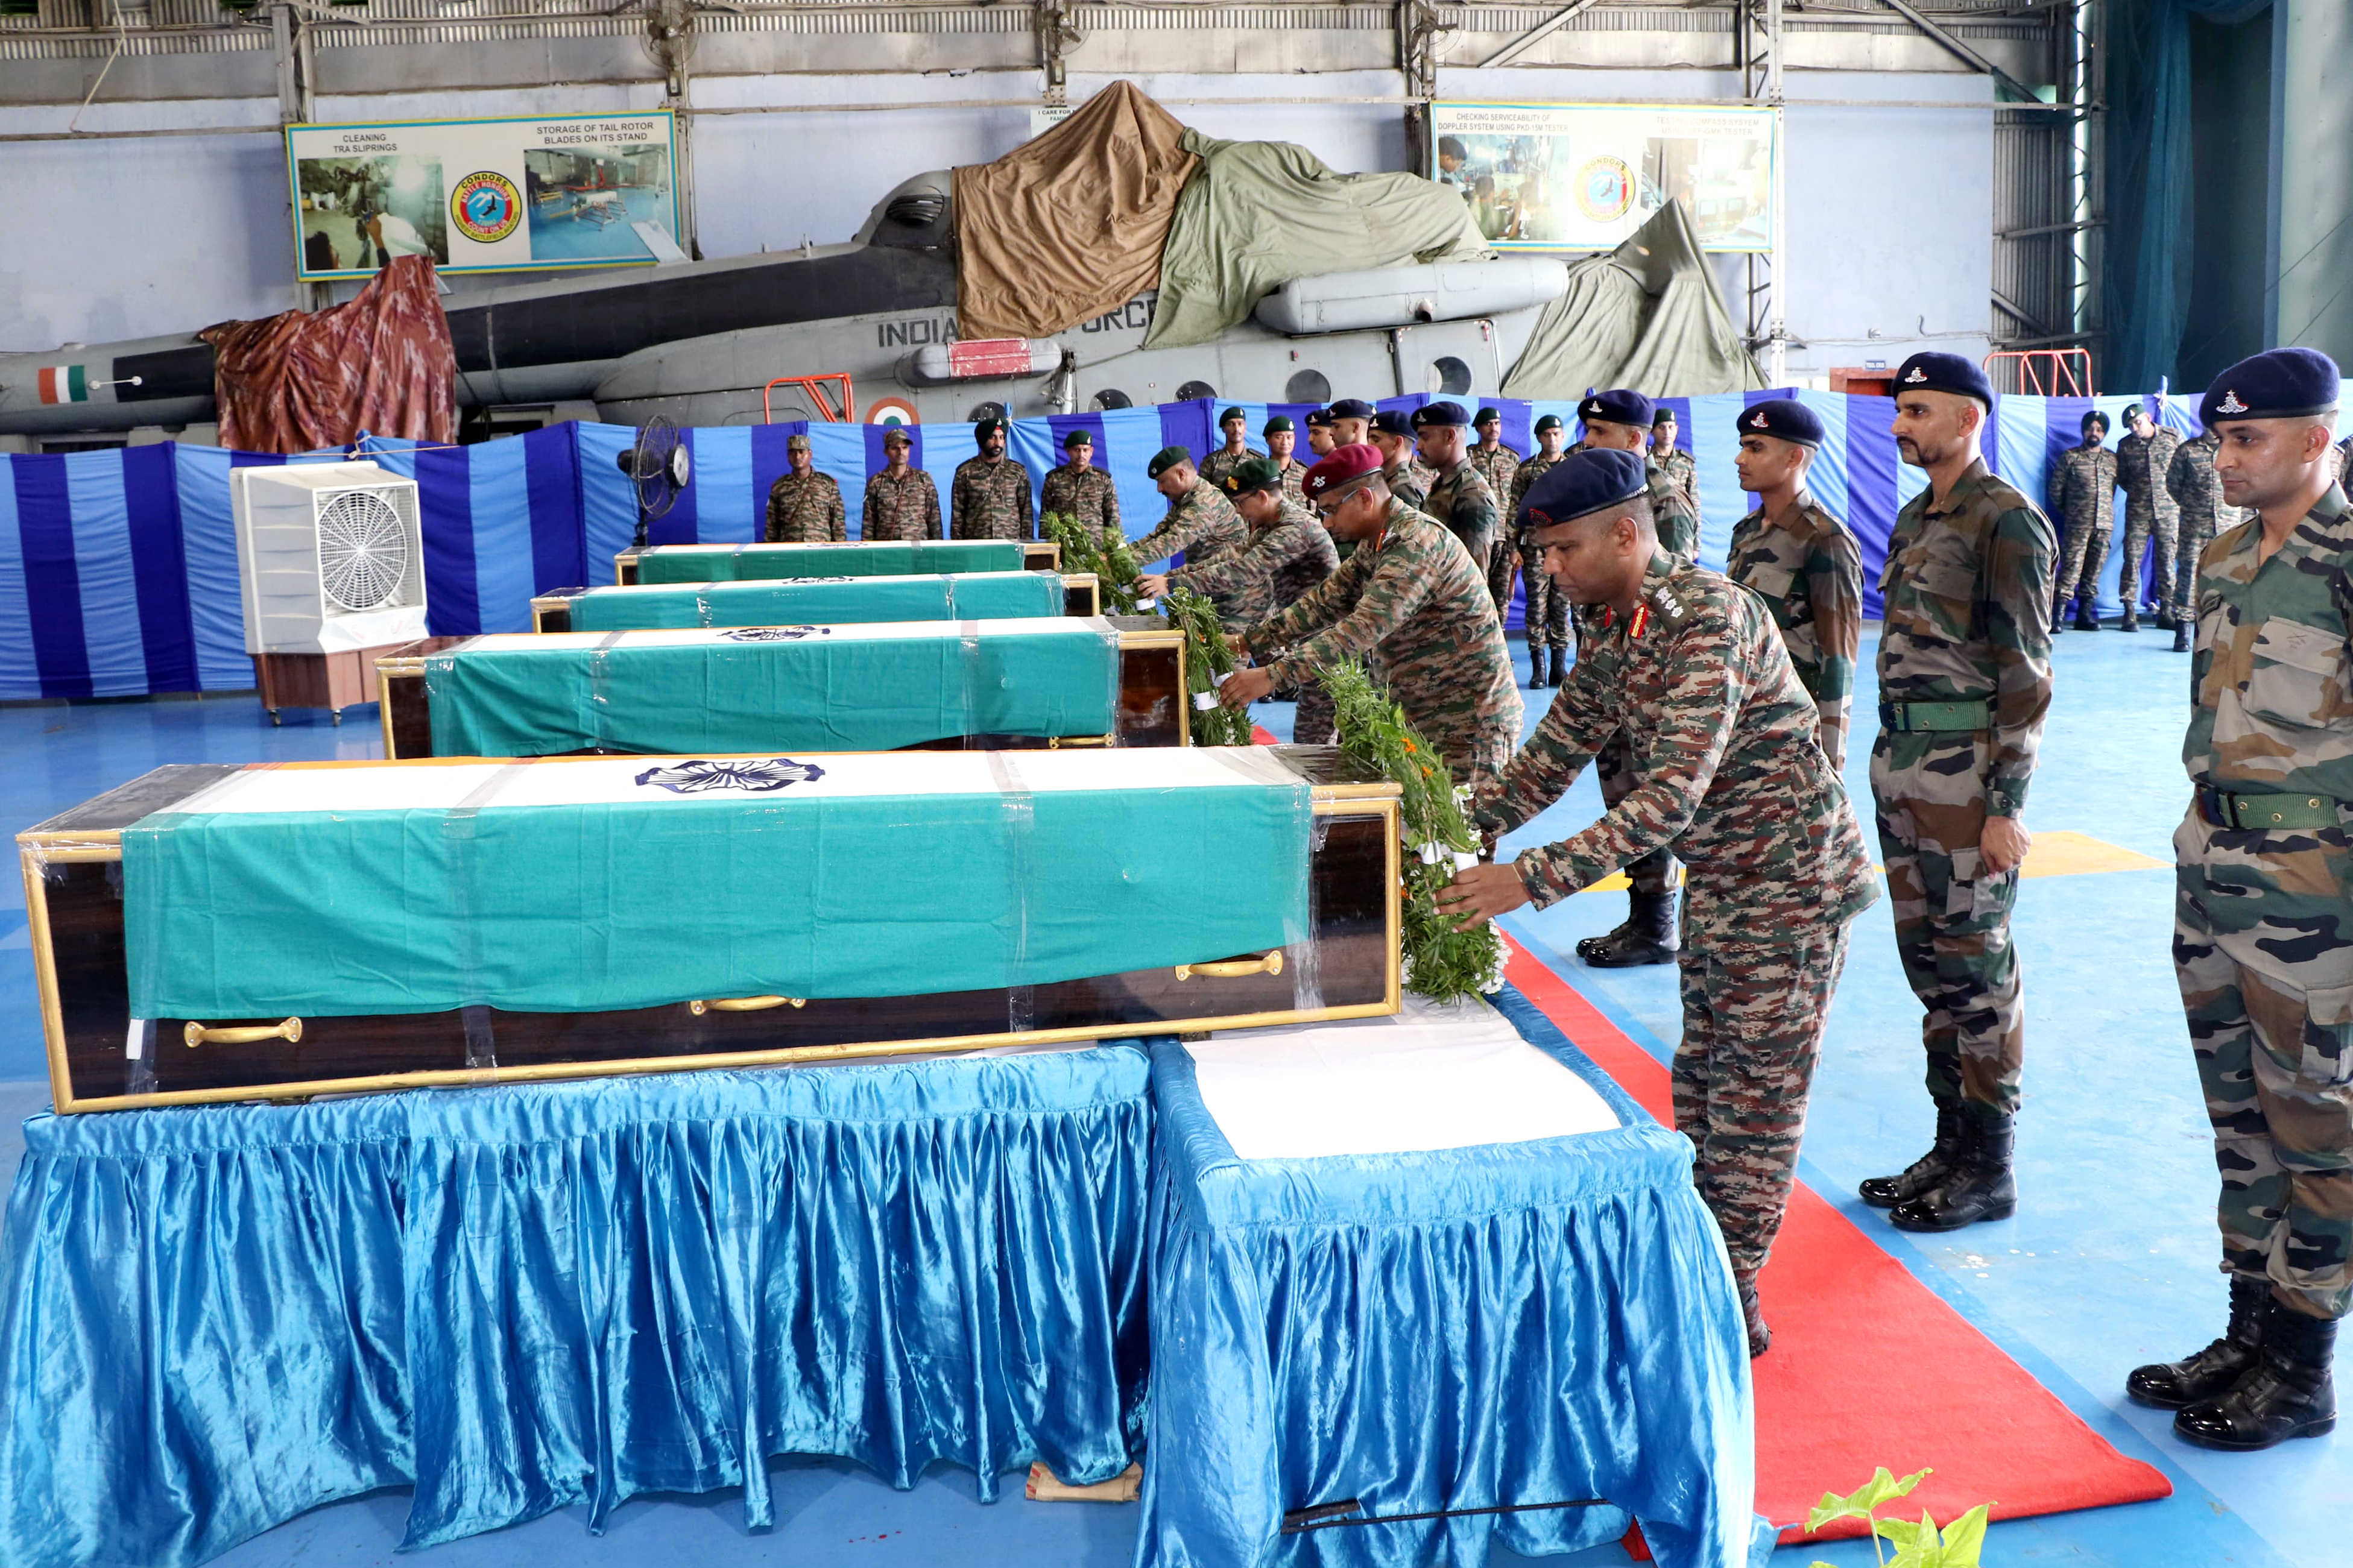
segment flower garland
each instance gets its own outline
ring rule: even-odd
[[[1348,660],[1321,673],[1319,679],[1334,702],[1341,750],[1401,786],[1400,829],[1409,854],[1404,878],[1402,921],[1403,984],[1413,992],[1444,1002],[1502,989],[1505,952],[1500,931],[1492,921],[1466,931],[1439,910],[1436,899],[1460,868],[1476,863],[1482,842],[1464,810],[1471,792],[1454,784],[1445,763],[1409,726],[1401,709],[1376,686],[1363,665]]]
[[[1162,597],[1160,608],[1171,626],[1184,633],[1187,689],[1193,709],[1190,730],[1192,744],[1201,746],[1246,746],[1253,743],[1253,725],[1248,710],[1226,709],[1217,700],[1216,689],[1222,679],[1236,668],[1235,658],[1214,605],[1207,597],[1184,587],[1171,587]]]
[[[1045,513],[1039,519],[1041,535],[1060,546],[1060,570],[1065,574],[1092,573],[1096,576],[1103,612],[1108,615],[1134,615],[1139,613],[1138,582],[1141,571],[1125,540],[1108,541],[1098,531],[1068,514]]]

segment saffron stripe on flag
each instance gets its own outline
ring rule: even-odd
[[[81,365],[44,367],[38,371],[37,384],[42,404],[52,405],[88,400],[88,384],[85,369]]]

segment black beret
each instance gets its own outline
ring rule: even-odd
[[[1192,454],[1187,447],[1181,445],[1172,445],[1160,449],[1150,461],[1147,467],[1147,477],[1155,480],[1174,466],[1192,462]]]
[[[1246,422],[1248,416],[1246,411],[1239,406],[1229,406],[1219,415],[1218,423],[1221,426],[1229,421],[1240,420]]]
[[[1262,427],[1261,434],[1266,435],[1287,432],[1295,433],[1294,422],[1288,416],[1275,414],[1268,419]]]
[[[1474,426],[1501,422],[1501,412],[1493,406],[1482,406],[1477,412],[1472,422]]]
[[[2086,412],[2081,422],[2081,429],[2087,433],[2095,425],[2104,431],[2110,429],[2110,422],[2106,415],[2098,409],[2093,409]]]
[[[1430,404],[1414,412],[1411,420],[1411,427],[1416,430],[1428,426],[1460,427],[1470,424],[1469,416],[1460,404],[1450,400],[1442,400]]]
[[[2314,416],[2338,406],[2341,374],[2336,363],[2325,353],[2303,347],[2271,350],[2236,363],[2218,376],[2200,403],[2200,423],[2210,427],[2219,420],[2247,418],[2284,418]]]
[[[1675,409],[1662,404],[1654,405],[1651,424],[1654,428],[1659,425],[1676,421],[1678,417]]]
[[[1736,419],[1736,429],[1739,436],[1756,435],[1771,437],[1811,448],[1819,447],[1827,434],[1819,416],[1798,400],[1783,398],[1761,402],[1745,410]]]
[[[1311,428],[1319,427],[1330,428],[1334,416],[1330,408],[1320,406],[1310,411],[1305,416],[1304,424]]]
[[[1557,416],[1547,414],[1538,418],[1534,425],[1532,433],[1539,435],[1550,430],[1557,430],[1563,428],[1563,423]]]
[[[1640,455],[1613,447],[1574,451],[1543,473],[1528,489],[1517,521],[1522,527],[1541,527],[1585,516],[1646,494],[1648,488],[1647,466]]]
[[[1376,412],[1371,405],[1362,400],[1350,398],[1336,401],[1331,405],[1330,412],[1334,419],[1349,418],[1370,420]]]
[[[1905,391],[1930,390],[1974,398],[1990,410],[1994,392],[1979,365],[1959,355],[1937,352],[1922,352],[1910,356],[1903,363],[1894,381],[1897,395]]]
[[[1384,410],[1372,416],[1370,431],[1407,438],[1412,437],[1416,427],[1412,416],[1401,410]]]
[[[1600,421],[1646,428],[1652,426],[1653,405],[1648,396],[1631,389],[1609,389],[1588,395],[1578,406],[1579,418],[1588,421]]]
[[[1238,495],[1255,490],[1279,489],[1282,486],[1282,470],[1269,457],[1253,456],[1243,460],[1226,475],[1220,486],[1229,495]]]
[[[1092,447],[1092,436],[1086,428],[1074,428],[1066,434],[1062,445],[1066,450],[1081,446]]]

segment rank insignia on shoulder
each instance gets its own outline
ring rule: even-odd
[[[1687,609],[1671,589],[1662,586],[1651,595],[1645,607],[1651,608],[1671,626],[1679,626],[1688,614]]]

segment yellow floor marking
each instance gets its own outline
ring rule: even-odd
[[[2139,869],[2169,869],[2169,863],[2070,830],[2047,830],[2036,833],[2021,877],[2028,879]],[[1612,873],[1579,891],[1583,892],[1623,890],[1631,885],[1623,871]],[[1883,873],[1883,868],[1874,865],[1874,870]]]

